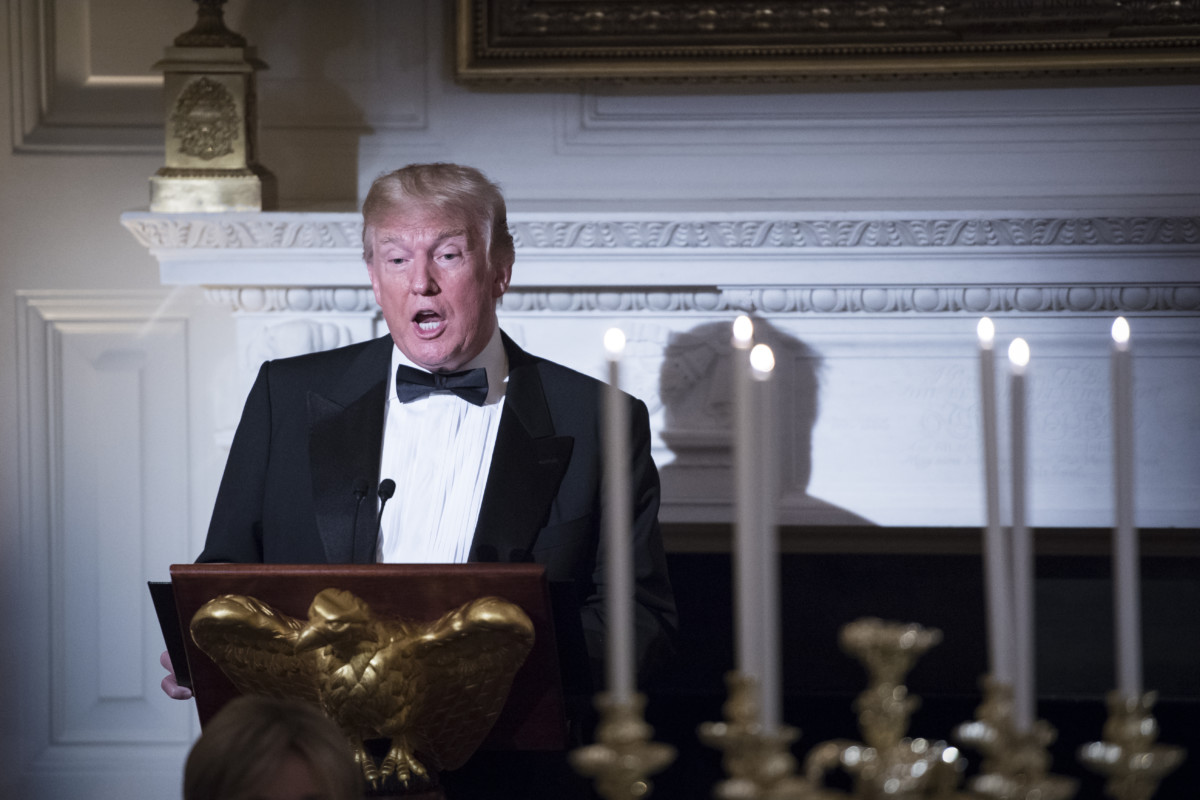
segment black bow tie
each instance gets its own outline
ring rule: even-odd
[[[435,391],[443,390],[452,392],[460,397],[477,406],[482,406],[488,395],[488,383],[486,369],[478,368],[450,373],[430,373],[400,364],[397,369],[396,382],[397,395],[401,403],[421,398]]]

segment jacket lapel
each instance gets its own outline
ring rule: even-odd
[[[376,546],[376,497],[392,344],[392,338],[385,336],[370,343],[350,365],[336,389],[327,396],[314,392],[308,394],[309,451],[316,522],[329,563],[370,563],[374,561]]]
[[[470,556],[470,561],[527,561],[537,533],[544,525],[568,465],[574,441],[571,437],[555,435],[536,360],[502,334],[509,362],[509,375],[505,401]]]

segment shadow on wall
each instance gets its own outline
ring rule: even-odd
[[[660,374],[660,395],[664,408],[662,440],[676,458],[661,469],[664,505],[685,507],[690,522],[731,522],[733,517],[732,431],[734,414],[731,375],[731,324],[715,321],[669,337]],[[871,525],[870,520],[807,493],[812,470],[812,434],[818,414],[820,355],[803,342],[758,317],[754,321],[755,341],[770,345],[776,357],[775,378],[779,408],[774,422],[780,439],[778,472],[781,490],[779,522],[783,525]]]

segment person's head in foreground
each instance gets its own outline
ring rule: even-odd
[[[183,800],[360,800],[363,795],[362,777],[344,733],[319,708],[307,702],[246,695],[233,699],[210,720],[190,752],[184,769]]]
[[[412,164],[375,179],[363,204],[363,253],[375,295],[395,344],[414,363],[436,373],[457,370],[483,351],[497,328],[496,304],[509,286],[514,258],[514,243],[508,230],[505,203],[499,188],[475,168],[452,164]]]

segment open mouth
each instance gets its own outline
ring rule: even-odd
[[[426,310],[417,313],[414,317],[413,322],[419,334],[426,335],[436,334],[441,329],[444,324],[444,318],[440,315],[432,311]]]

